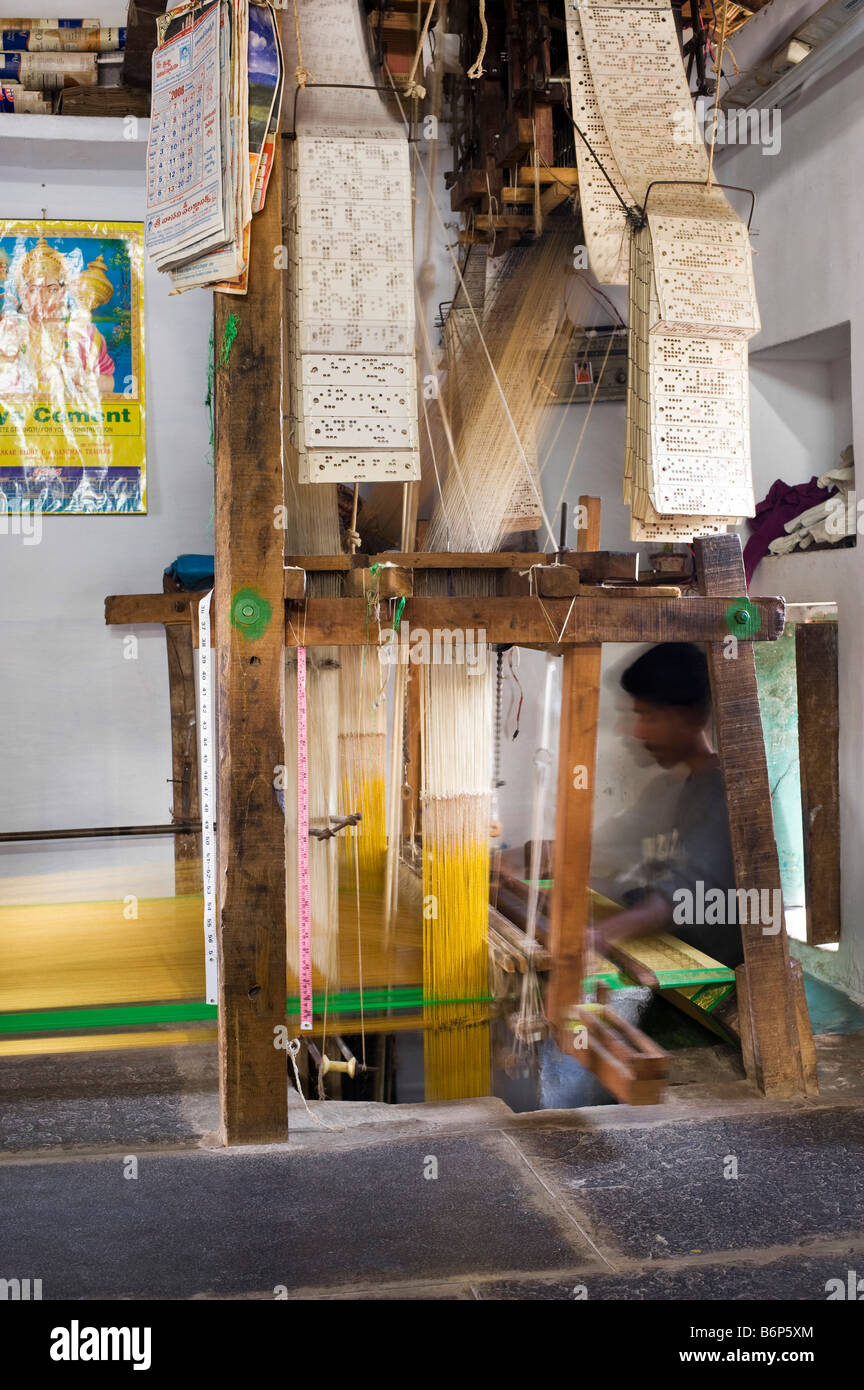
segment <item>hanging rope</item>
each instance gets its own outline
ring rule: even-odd
[[[408,98],[415,97],[422,100],[427,93],[425,87],[415,82],[415,76],[422,54],[431,19],[437,0],[429,0],[426,16],[420,35],[413,62],[404,89],[404,95]]]
[[[477,58],[472,66],[467,70],[467,77],[472,80],[476,80],[483,76],[483,62],[486,50],[488,35],[485,13],[485,0],[479,0],[479,17],[481,28],[481,43]]]
[[[294,76],[298,87],[305,88],[310,81],[314,81],[312,74],[304,65],[303,60],[298,7],[298,0],[293,0],[294,21],[297,50],[298,64],[295,69]]]
[[[728,14],[728,6],[724,6],[718,56],[714,69],[717,74],[717,78],[713,113],[712,128],[707,181],[707,187],[711,189],[713,170],[713,166],[719,107],[723,60]]]

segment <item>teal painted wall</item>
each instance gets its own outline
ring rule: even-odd
[[[784,901],[787,907],[803,905],[805,900],[800,775],[798,748],[798,720],[794,625],[789,625],[778,642],[754,642],[756,671]]]

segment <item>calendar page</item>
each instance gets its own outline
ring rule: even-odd
[[[154,55],[151,130],[148,148],[146,238],[149,254],[158,262],[160,252],[170,245],[173,253],[224,229],[221,142],[220,82],[219,77],[220,5],[212,4]]]

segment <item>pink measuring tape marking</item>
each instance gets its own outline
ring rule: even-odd
[[[301,1030],[310,1031],[313,1027],[313,1008],[311,942],[311,904],[309,858],[308,753],[306,687],[306,648],[298,645],[297,660],[298,803],[298,897]]]

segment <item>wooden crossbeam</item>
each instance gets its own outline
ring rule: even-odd
[[[574,190],[578,187],[578,172],[576,168],[564,167],[551,167],[540,165],[537,172],[537,179],[541,185],[556,184],[564,184],[567,189]],[[532,166],[524,166],[519,169],[519,186],[534,186],[535,178],[535,172]]]
[[[308,556],[294,555],[286,558],[286,566],[298,567],[310,572],[339,572],[351,569],[368,567],[377,563],[386,563],[409,569],[524,569],[533,564],[547,563],[545,552],[393,552],[371,555]]]
[[[138,624],[159,623],[166,625],[177,624],[189,624],[191,612],[207,590],[198,592],[108,596],[105,600],[105,625],[117,625],[130,626]]]
[[[586,591],[581,587],[576,599],[508,596],[487,598],[407,597],[401,619],[431,631],[438,629],[484,630],[486,641],[549,648],[610,642],[691,641],[723,641],[730,633],[730,598],[692,596],[683,601],[669,592],[592,587]],[[307,599],[287,620],[286,645],[297,645],[301,631],[307,645],[367,645],[369,635],[366,598]],[[188,623],[201,594],[193,593],[181,596],[164,594],[116,596],[106,599],[106,624],[117,625]],[[740,640],[744,646],[753,641],[775,640],[784,630],[784,603],[781,598],[765,597],[749,601],[760,618],[759,630]]]
[[[574,599],[407,597],[401,619],[430,632],[436,629],[484,630],[486,641],[553,648],[609,642],[713,641],[721,643],[729,634],[730,598],[631,597],[625,590],[597,590]],[[310,599],[287,619],[286,645],[296,646],[302,634],[307,645],[365,645],[369,639],[367,604],[365,598]],[[762,620],[752,640],[774,640],[782,633],[785,606],[781,598],[762,598],[750,601]]]

